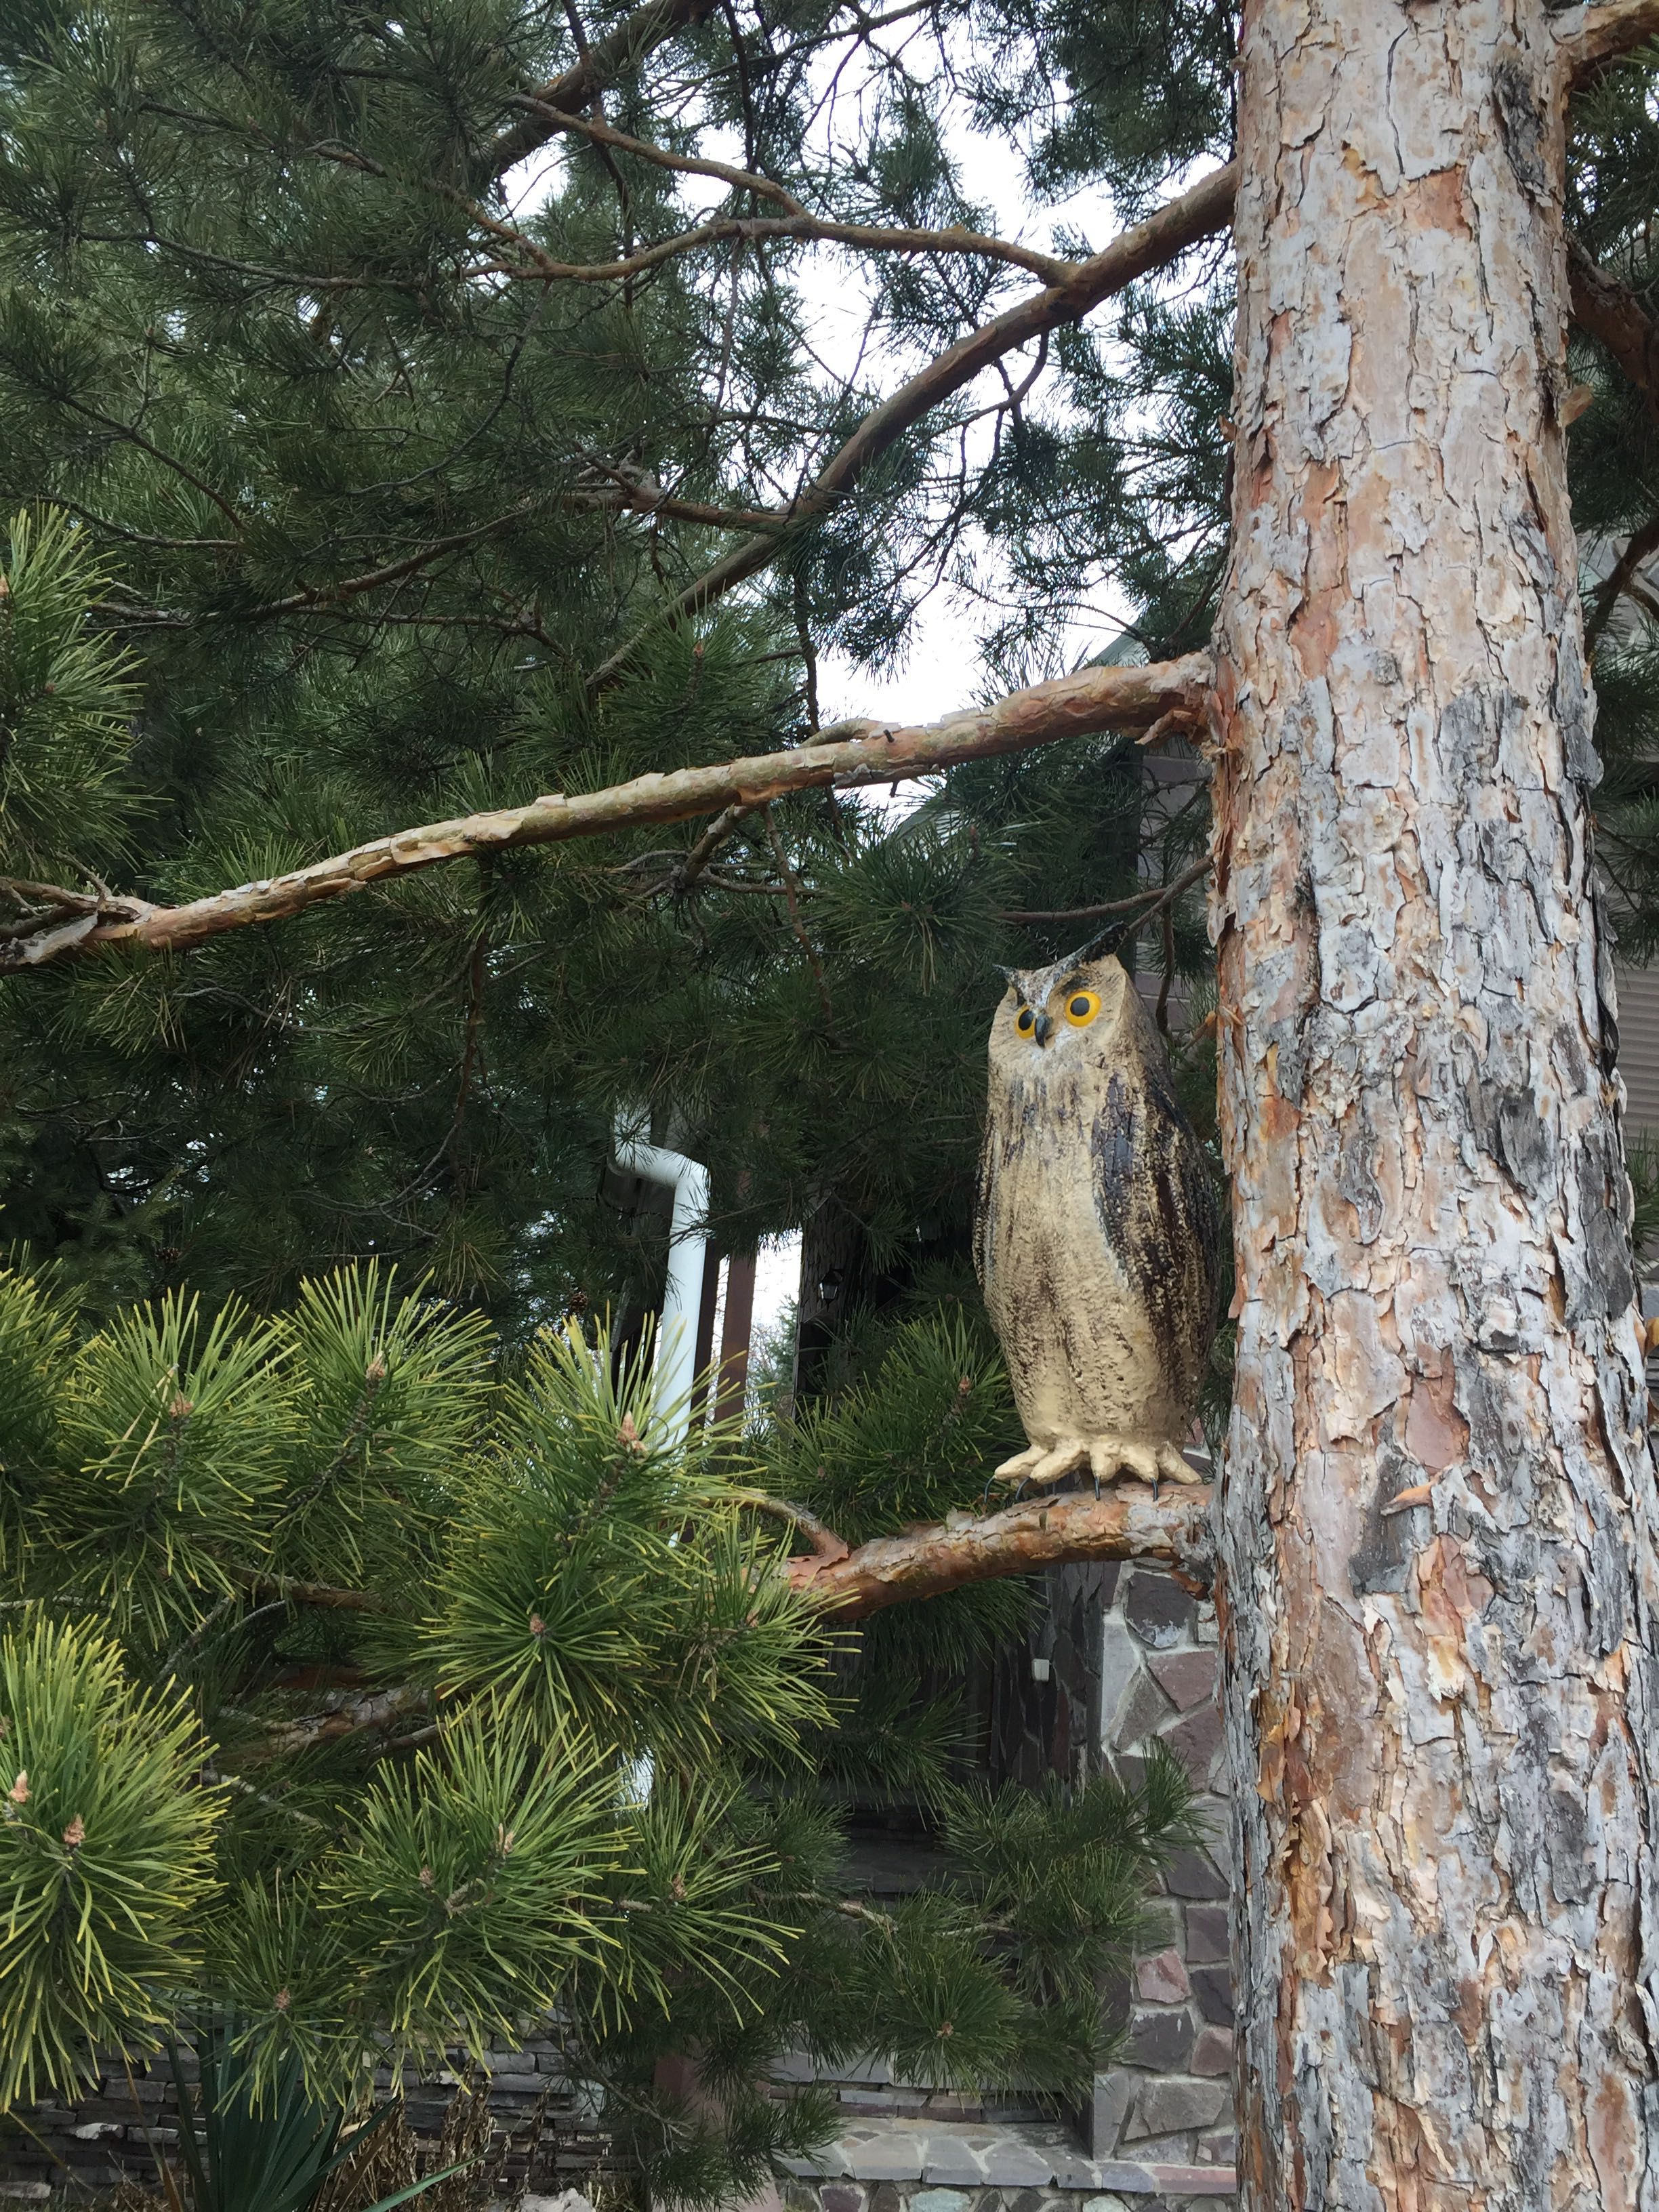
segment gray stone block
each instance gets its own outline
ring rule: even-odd
[[[1123,2122],[1136,2085],[1136,2077],[1121,2066],[1095,2075],[1088,2130],[1088,2147],[1095,2159],[1109,2158],[1116,2149],[1121,2135]]]
[[[1166,1879],[1170,1893],[1183,1899],[1215,1903],[1227,1898],[1228,1885],[1207,1853],[1188,1848],[1174,1855]]]
[[[963,2190],[945,2187],[929,2187],[918,2191],[911,2199],[910,2212],[970,2212],[971,2198]]]
[[[1046,2185],[1054,2180],[1054,2155],[1028,2141],[1012,2135],[1000,2138],[981,2155],[987,2180],[1006,2186]]]
[[[1121,1609],[1142,1644],[1161,1650],[1191,1642],[1195,1624],[1195,1603],[1168,1574],[1155,1569],[1138,1565],[1131,1577]]]
[[[1194,1782],[1201,1787],[1208,1781],[1212,1764],[1223,1741],[1221,1717],[1214,1705],[1206,1702],[1162,1730],[1162,1741],[1181,1760]]]
[[[923,2157],[921,2179],[928,2185],[945,2185],[947,2195],[952,2188],[976,2189],[991,2179],[984,2163],[985,2153],[966,2139],[940,2131],[928,2136]],[[969,2212],[965,2203],[960,2208],[947,2206],[927,2208],[927,2212]]]
[[[1201,1649],[1152,1653],[1146,1662],[1152,1674],[1178,1711],[1184,1713],[1215,1701],[1219,1660],[1216,1650]]]
[[[1164,2012],[1136,2012],[1130,2023],[1127,2055],[1133,2064],[1164,2074],[1184,2070],[1193,2049],[1195,2030],[1189,2014],[1185,2010]]]
[[[1170,1718],[1170,1703],[1149,1674],[1143,1670],[1136,1675],[1122,1700],[1110,1747],[1120,1750],[1139,1742]]]
[[[1189,1966],[1229,1960],[1229,1915],[1224,1906],[1195,1904],[1189,1905],[1186,1914],[1186,1956]]]
[[[1121,1616],[1109,1613],[1102,1621],[1100,1651],[1100,1706],[1102,1747],[1108,1747],[1117,1740],[1119,1721],[1125,1698],[1142,1672],[1143,1652]]]
[[[1219,2118],[1227,2101],[1226,2089],[1213,2081],[1173,2077],[1150,2081],[1141,2092],[1130,2124],[1133,2136],[1170,2136],[1210,2127]]]
[[[921,2178],[927,2139],[923,2136],[896,2129],[872,2130],[847,2132],[833,2148],[842,2162],[825,2168],[832,2173],[850,2175],[866,2181],[919,2181]]]
[[[1202,2076],[1225,2077],[1231,2074],[1234,2053],[1234,2039],[1231,2031],[1218,2026],[1206,2026],[1196,2039],[1190,2063],[1194,2074]]]
[[[1231,1972],[1227,1967],[1217,1965],[1193,1968],[1190,1973],[1194,1995],[1205,2021],[1215,2025],[1231,2027],[1234,2015]]]

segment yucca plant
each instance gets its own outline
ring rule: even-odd
[[[256,2081],[242,2055],[233,2016],[210,2021],[193,2038],[191,2065],[175,2044],[167,2051],[179,2106],[179,2164],[159,2161],[164,2191],[173,2212],[310,2212],[334,2173],[366,2150],[398,2112],[388,2101],[353,2127],[340,2107],[316,2104],[307,2089],[302,2066],[291,2057],[268,2084]],[[465,2169],[454,2163],[353,2212],[389,2212]]]

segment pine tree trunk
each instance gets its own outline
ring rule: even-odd
[[[1477,0],[1409,10],[1370,0],[1249,0],[1243,49],[1235,553],[1223,619],[1216,736],[1223,1115],[1237,1195],[1239,1355],[1221,1537],[1227,1726],[1236,1774],[1241,2194],[1248,2210],[1659,2206],[1655,1920],[1656,1501],[1638,1350],[1607,963],[1592,890],[1589,793],[1596,777],[1559,421],[1565,380],[1561,97],[1540,0]]]

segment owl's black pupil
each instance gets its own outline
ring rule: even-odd
[[[1023,1030],[1030,1030],[1033,1024],[1034,1017],[1030,1008],[1024,1008],[1018,1013],[1017,1025]]]
[[[1074,1018],[1081,1018],[1088,1013],[1090,1002],[1086,997],[1079,996],[1071,1002],[1070,1012]]]

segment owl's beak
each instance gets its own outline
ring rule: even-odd
[[[1051,1017],[1045,1012],[1040,1012],[1036,1016],[1034,1027],[1035,1040],[1040,1047],[1045,1045],[1053,1028]]]

